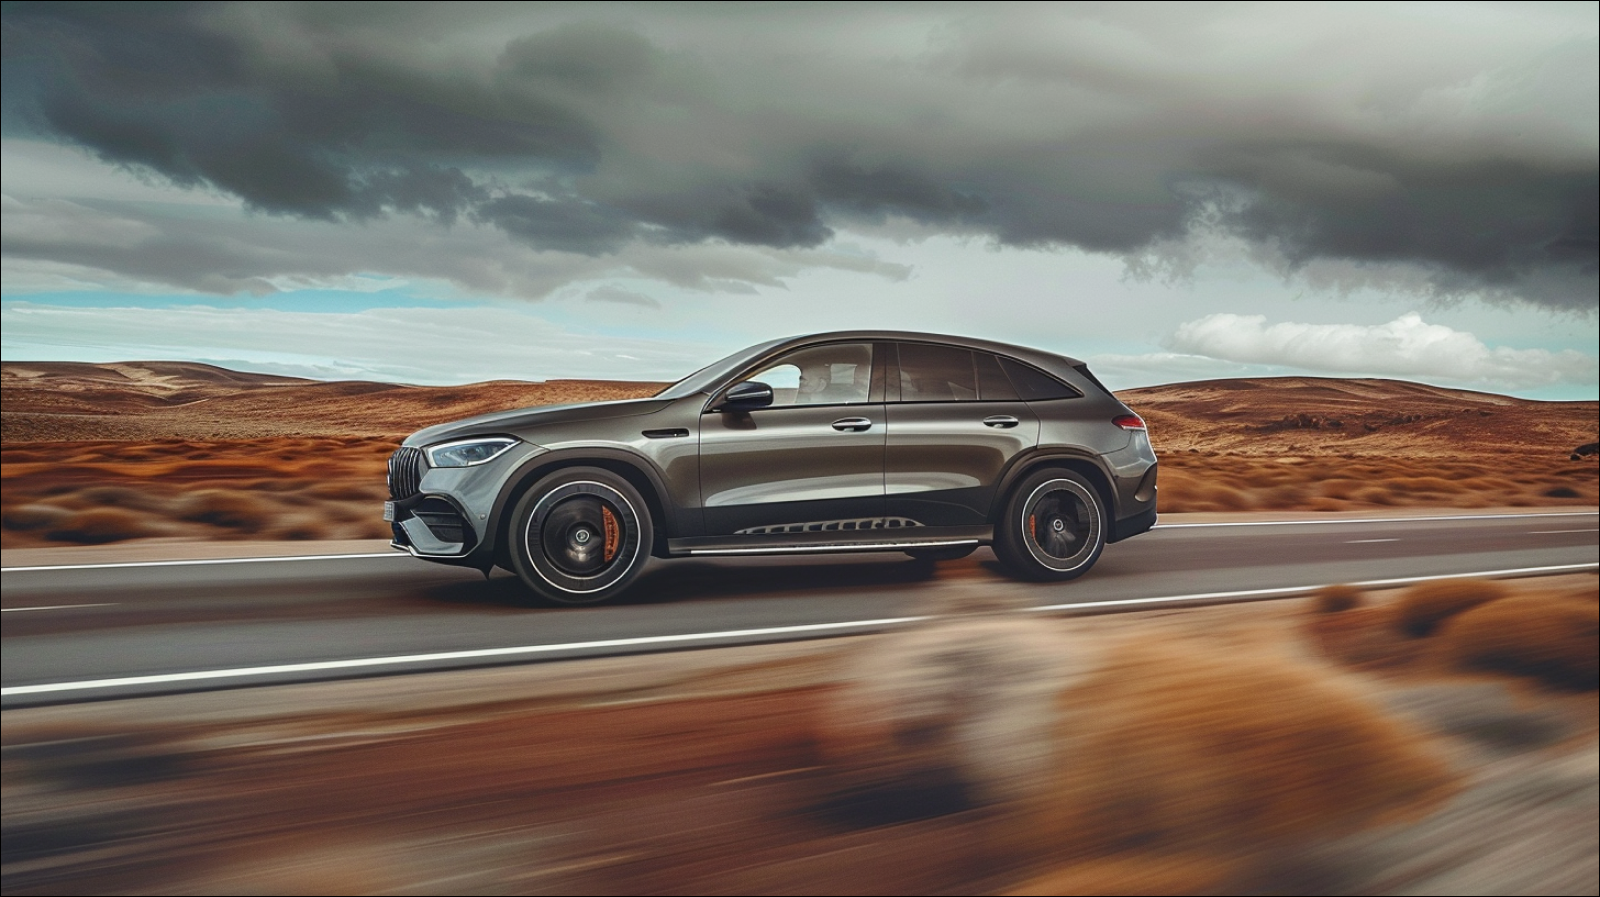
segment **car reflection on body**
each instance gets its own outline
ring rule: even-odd
[[[496,566],[514,571],[531,590],[555,603],[589,605],[626,590],[648,558],[890,551],[937,559],[960,557],[988,544],[1010,575],[1035,580],[1069,580],[1089,571],[1106,545],[1146,531],[1156,522],[1156,460],[1141,419],[1104,388],[1081,361],[1036,350],[962,337],[859,330],[777,340],[742,350],[679,381],[652,398],[512,410],[434,426],[412,434],[390,460],[386,518],[392,522],[395,546],[422,558],[489,571]]]

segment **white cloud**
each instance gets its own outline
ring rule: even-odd
[[[1180,325],[1164,344],[1175,352],[1238,363],[1276,366],[1348,375],[1373,375],[1409,377],[1499,388],[1594,383],[1597,375],[1597,357],[1569,349],[1558,351],[1488,346],[1471,333],[1427,322],[1413,311],[1382,325],[1286,323],[1268,324],[1264,315],[1212,314]]]

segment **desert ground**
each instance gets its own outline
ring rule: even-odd
[[[177,361],[104,364],[7,362],[0,366],[1,547],[98,544],[131,540],[351,539],[387,536],[379,515],[387,456],[406,434],[427,425],[491,411],[536,405],[648,396],[664,384],[603,381],[490,382],[448,387],[317,381],[244,373]],[[1542,402],[1386,380],[1340,380],[1303,377],[1194,382],[1127,391],[1121,398],[1146,418],[1161,461],[1160,508],[1164,511],[1344,511],[1382,508],[1592,506],[1600,499],[1595,455],[1569,460],[1575,447],[1596,441],[1597,402]]]
[[[196,694],[5,712],[3,891],[9,894],[85,893],[1228,894],[1594,894],[1597,878],[1596,662],[1600,597],[1593,574],[1505,582],[1453,581],[1371,594],[1338,588],[1304,599],[1063,619],[1018,616],[966,583],[931,589],[928,624],[852,639],[347,682]]]

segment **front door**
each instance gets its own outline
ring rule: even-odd
[[[700,454],[702,500],[708,535],[775,535],[798,532],[855,531],[881,519],[884,513],[884,454],[886,425],[881,376],[874,378],[874,344],[866,342],[843,342],[796,349],[734,379],[764,382],[774,390],[772,405],[747,411],[709,411],[701,417]]]

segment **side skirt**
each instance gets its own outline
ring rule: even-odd
[[[846,533],[837,531],[823,532],[678,538],[668,540],[668,555],[674,557],[844,553],[879,551],[891,552],[917,548],[931,548],[989,544],[993,542],[993,526],[917,527],[894,530],[860,530]]]

